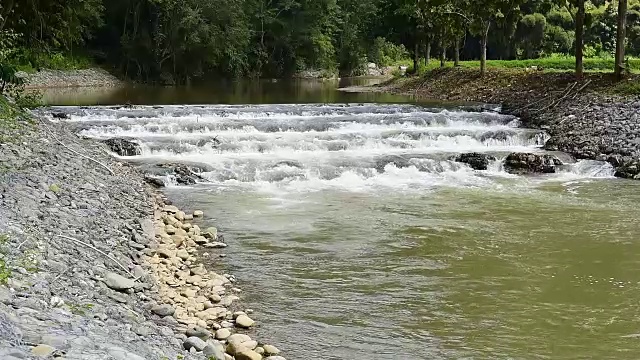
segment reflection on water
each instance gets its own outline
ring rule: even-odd
[[[43,90],[44,102],[49,105],[102,105],[125,104],[206,104],[221,103],[232,104],[255,103],[298,103],[319,102],[323,103],[342,102],[406,102],[411,100],[406,97],[387,94],[372,94],[344,93],[336,90],[340,87],[355,85],[372,85],[385,80],[378,78],[346,78],[339,80],[288,80],[218,81],[205,84],[190,86],[168,87],[137,85],[130,85],[122,87],[111,87],[93,88],[89,87],[71,88],[52,88]]]

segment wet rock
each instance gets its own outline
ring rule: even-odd
[[[487,170],[489,163],[496,160],[494,156],[487,154],[479,153],[465,153],[457,155],[454,160],[457,162],[468,164],[472,168],[475,170]]]
[[[210,227],[203,231],[202,236],[203,236],[208,239],[216,241],[218,237],[218,232],[217,228],[213,227]]]
[[[269,356],[264,359],[265,360],[287,360],[283,357],[281,356]]]
[[[547,173],[556,173],[556,166],[562,165],[562,162],[556,157],[551,155],[545,154],[517,153],[511,153],[505,160],[504,167],[507,172],[514,174],[524,174]]]
[[[135,156],[141,154],[141,150],[140,146],[137,142],[121,138],[111,138],[103,141],[113,152],[121,156]]]
[[[615,176],[628,179],[640,179],[640,161],[627,161],[629,162],[624,162],[616,168]]]
[[[111,272],[109,272],[105,275],[104,280],[105,284],[110,288],[117,291],[122,291],[127,290],[133,288],[135,284],[134,280],[126,278],[118,274]]]

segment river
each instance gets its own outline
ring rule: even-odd
[[[205,210],[207,224],[218,226],[229,245],[224,259],[213,256],[204,260],[212,267],[225,269],[238,277],[245,305],[255,310],[253,318],[259,322],[258,337],[278,346],[289,359],[621,359],[636,359],[640,350],[640,271],[640,195],[637,182],[614,179],[609,165],[591,161],[574,162],[559,154],[567,163],[558,173],[540,176],[517,176],[504,173],[499,159],[485,171],[475,171],[450,159],[454,154],[472,151],[487,152],[502,158],[512,151],[540,152],[544,134],[518,127],[518,119],[491,111],[491,106],[415,102],[412,98],[375,94],[347,94],[336,91],[336,83],[263,83],[192,89],[138,88],[49,92],[46,100],[55,105],[145,104],[154,106],[76,108],[69,122],[83,135],[98,138],[123,137],[140,139],[144,153],[128,159],[137,163],[187,162],[201,164],[206,182],[188,187],[169,186],[165,192],[180,207]]]

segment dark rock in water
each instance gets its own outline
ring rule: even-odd
[[[410,159],[401,156],[395,155],[384,156],[376,159],[375,167],[378,173],[384,173],[384,170],[387,165],[392,164],[398,168],[405,168],[411,166]]]
[[[640,160],[636,160],[634,161],[629,161],[622,164],[616,168],[615,176],[617,177],[631,179],[640,179]]]
[[[112,151],[121,156],[130,156],[141,155],[141,150],[139,144],[133,141],[125,139],[119,138],[106,139],[108,140],[103,141]]]
[[[282,165],[285,165],[290,167],[303,168],[303,165],[298,162],[285,160],[286,161],[281,161],[277,162],[274,166],[275,167]]]
[[[62,112],[52,112],[51,114],[53,118],[58,119],[67,119],[69,118],[69,114]]]
[[[203,169],[183,164],[162,164],[161,167],[169,170],[169,175],[173,175],[177,184],[184,185],[193,185],[200,181],[205,180],[195,172],[203,172],[205,170]]]
[[[494,156],[486,154],[480,153],[463,153],[455,157],[454,161],[467,164],[475,170],[488,170],[488,165],[491,161],[495,161],[496,159]]]
[[[562,165],[562,162],[555,156],[544,154],[543,155],[527,153],[513,153],[508,155],[505,161],[504,166],[505,170],[510,173],[515,174],[549,173],[556,173],[556,166]]]
[[[165,187],[165,183],[163,179],[161,178],[148,175],[144,178],[145,181],[153,186],[158,188]]]

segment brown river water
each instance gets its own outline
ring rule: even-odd
[[[450,160],[456,153],[478,151],[494,154],[498,159],[513,151],[540,152],[545,136],[536,131],[518,128],[517,119],[490,111],[491,107],[417,102],[408,97],[374,94],[347,94],[336,91],[336,82],[256,83],[230,83],[189,88],[148,88],[50,90],[44,94],[49,104],[92,106],[77,110],[71,121],[83,135],[99,138],[119,136],[140,139],[144,153],[128,160],[151,163],[178,161],[201,164],[206,182],[188,187],[169,186],[165,192],[180,207],[205,210],[207,224],[218,226],[229,245],[224,260],[214,256],[206,261],[237,276],[245,305],[253,309],[259,338],[278,346],[288,359],[638,359],[640,349],[640,183],[613,178],[607,163],[568,160],[558,173],[542,176],[514,176],[503,172],[500,159],[482,173]],[[125,103],[154,106],[115,109],[100,106]]]

